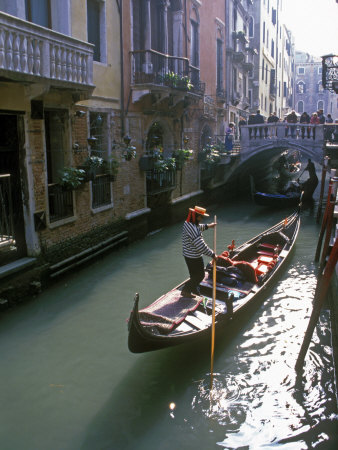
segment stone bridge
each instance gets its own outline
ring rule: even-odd
[[[309,158],[318,163],[322,162],[324,154],[324,125],[308,125],[298,124],[292,125],[284,123],[276,123],[278,124],[247,125],[241,127],[240,146],[241,144],[240,157],[241,164],[253,158],[257,162],[259,155],[264,161],[272,160],[284,151],[288,149],[300,151],[303,156]]]

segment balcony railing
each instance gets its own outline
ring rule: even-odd
[[[150,195],[170,190],[173,190],[176,186],[176,170],[168,170],[164,172],[156,170],[151,170],[146,172],[147,194]]]
[[[193,68],[189,65],[189,60],[186,58],[167,55],[161,53],[153,50],[140,50],[131,52],[131,84],[135,86],[138,85],[149,85],[166,86],[174,89],[185,90],[194,93],[201,94],[202,84],[199,79],[199,69]],[[188,87],[187,81],[190,81],[192,86]]]
[[[65,219],[74,215],[73,208],[73,191],[65,188],[58,184],[49,184],[48,187],[49,213],[50,223]]]
[[[0,12],[0,76],[18,81],[36,82],[42,79],[52,80],[52,85],[71,87],[82,90],[93,89],[93,45],[26,21],[4,13]]]
[[[14,239],[13,218],[13,208],[11,195],[10,178],[10,174],[4,174],[0,176],[0,247],[4,245],[10,245]]]

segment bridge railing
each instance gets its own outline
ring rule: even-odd
[[[323,143],[324,139],[324,125],[302,124],[299,123],[291,124],[283,122],[284,123],[269,123],[253,125],[245,125],[241,126],[241,145],[252,145],[254,140],[260,140],[264,139],[279,140],[283,139],[292,140],[300,140],[311,142],[311,145]]]

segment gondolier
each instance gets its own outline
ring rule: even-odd
[[[216,223],[204,224],[200,223],[204,217],[209,217],[205,208],[197,206],[193,208],[189,208],[189,214],[183,226],[182,239],[183,254],[189,271],[190,278],[186,283],[182,291],[182,297],[193,297],[196,295],[200,295],[199,286],[204,277],[204,263],[202,254],[215,258],[216,256],[212,249],[205,243],[202,235],[202,231],[215,227]]]

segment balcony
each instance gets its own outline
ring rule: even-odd
[[[189,65],[189,60],[186,58],[166,55],[153,50],[140,50],[131,52],[131,84],[140,91],[133,97],[133,101],[137,101],[144,95],[149,94],[155,91],[165,91],[176,92],[180,91],[186,93],[202,96],[206,86],[200,82],[199,75],[199,70]]]
[[[161,171],[154,169],[153,170],[147,171],[146,175],[147,195],[153,195],[158,194],[163,192],[172,191],[176,186],[176,170]]]
[[[51,86],[80,91],[90,91],[94,88],[93,81],[93,45],[62,34],[4,13],[0,11],[0,77],[4,79],[22,82],[35,83],[48,81]]]
[[[236,63],[242,63],[245,59],[245,55],[243,51],[235,51],[233,54],[233,62]]]

